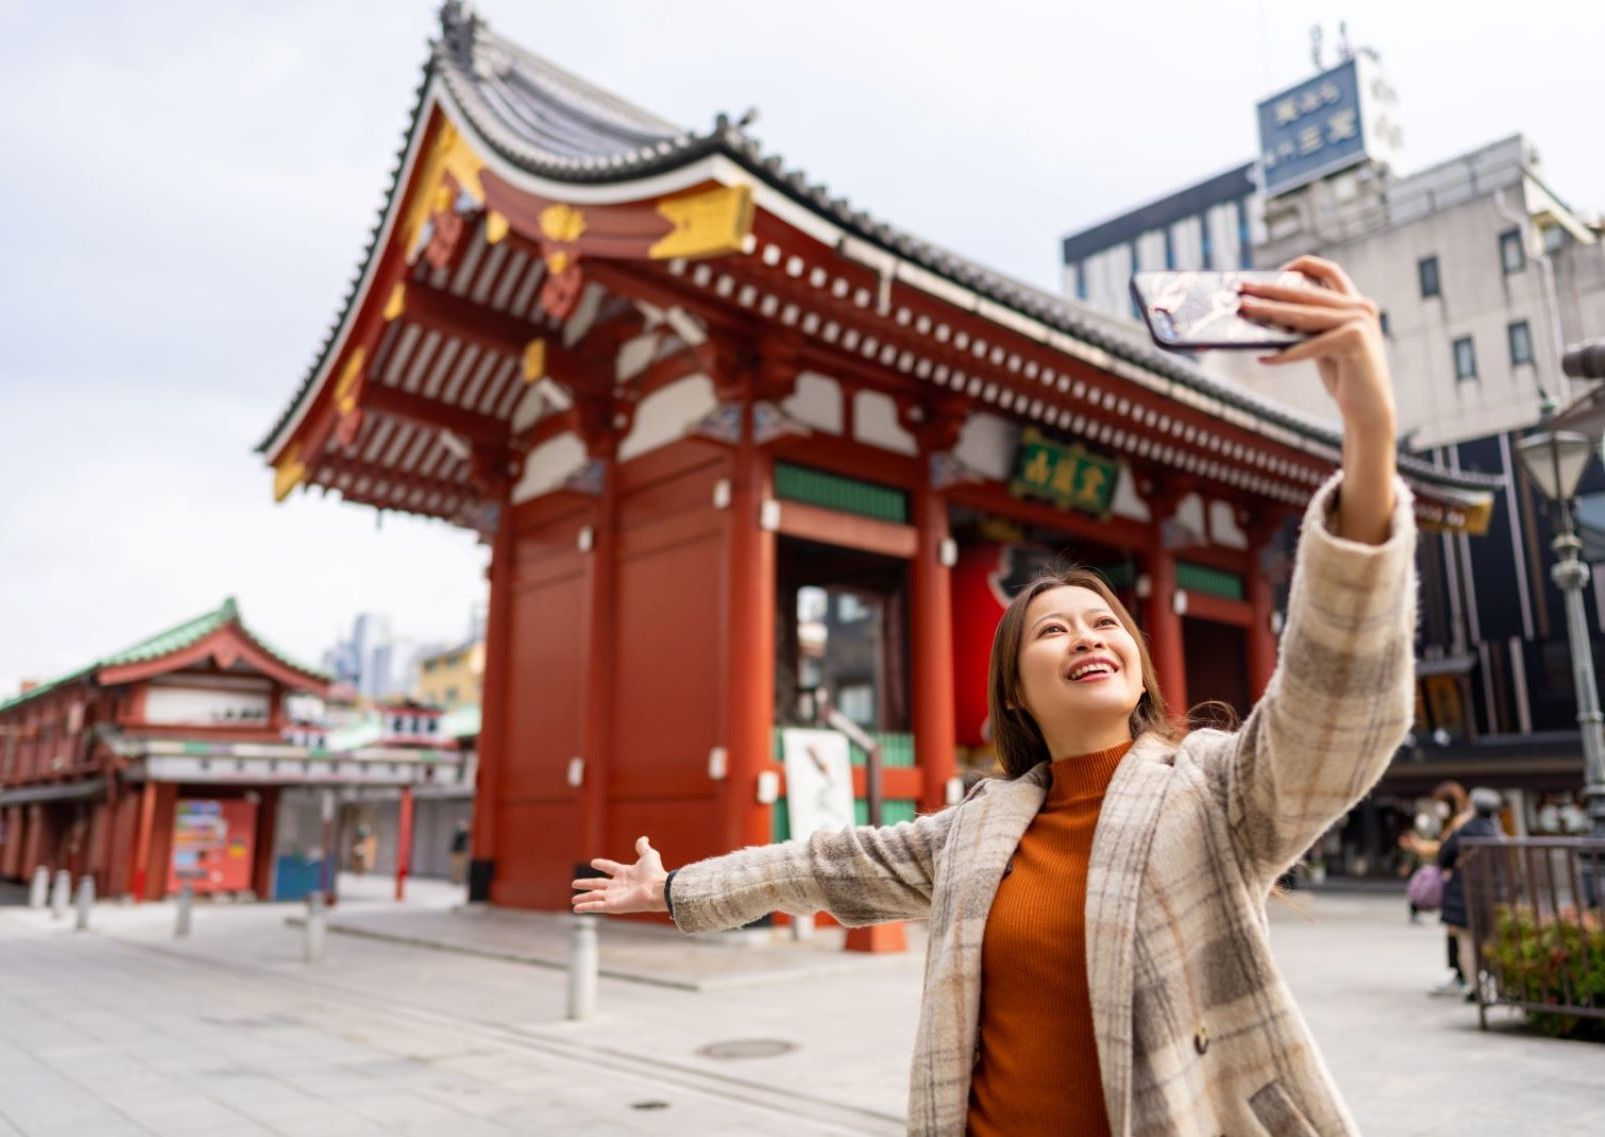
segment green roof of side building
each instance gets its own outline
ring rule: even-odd
[[[128,647],[97,659],[86,666],[41,684],[0,703],[0,714],[76,680],[91,677],[100,670],[158,659],[193,645],[228,624],[237,624],[242,633],[265,652],[290,668],[324,680],[332,678],[320,670],[306,666],[273,647],[244,625],[235,599],[229,596],[219,608],[148,637]]]

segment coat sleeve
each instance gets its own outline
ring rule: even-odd
[[[1245,871],[1267,887],[1381,778],[1414,718],[1414,637],[1416,620],[1415,531],[1411,493],[1402,481],[1395,479],[1396,504],[1386,542],[1375,546],[1343,539],[1333,532],[1342,475],[1338,473],[1317,492],[1302,524],[1278,664],[1267,688],[1214,772],[1224,797],[1232,843]]]
[[[776,910],[799,915],[824,910],[846,926],[857,926],[898,919],[927,917],[929,911],[937,857],[958,807],[886,827],[856,827],[773,845],[752,847],[683,866],[673,878],[673,920],[686,933],[738,928]]]

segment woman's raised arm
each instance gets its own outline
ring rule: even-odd
[[[1315,289],[1245,284],[1240,310],[1250,318],[1311,333],[1311,338],[1264,361],[1275,365],[1312,360],[1343,418],[1343,469],[1318,491],[1303,522],[1277,669],[1259,703],[1237,735],[1232,760],[1220,770],[1233,842],[1246,866],[1267,886],[1377,781],[1414,719],[1413,642],[1416,614],[1414,566],[1415,534],[1410,494],[1395,473],[1395,408],[1376,305],[1361,294],[1337,265],[1308,256],[1287,266],[1314,280]]]

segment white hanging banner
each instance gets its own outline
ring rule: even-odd
[[[852,773],[848,737],[834,730],[788,729],[783,731],[784,762],[787,780],[787,802],[790,831],[793,839],[803,838],[819,831],[835,831],[855,825]]]

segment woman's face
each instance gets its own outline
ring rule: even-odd
[[[1141,658],[1136,641],[1098,593],[1073,585],[1046,590],[1031,601],[1027,610],[1018,663],[1020,701],[1047,736],[1053,734],[1050,724],[1075,721],[1089,724],[1126,720],[1135,708],[1143,692]]]

